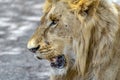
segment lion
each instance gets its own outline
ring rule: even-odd
[[[120,27],[120,6],[114,3],[110,0],[46,0],[45,5],[43,9],[43,15],[41,19],[39,27],[36,30],[28,42],[27,48],[32,52],[35,53],[36,57],[39,59],[45,59],[49,61],[50,62],[51,70],[51,75],[50,79],[53,80],[120,80]]]

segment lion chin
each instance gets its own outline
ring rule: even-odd
[[[28,42],[27,47],[30,51],[34,53],[38,59],[44,59],[49,61],[50,62],[51,70],[51,75],[50,80],[120,80],[120,7],[119,5],[114,3],[110,0],[46,0],[45,5],[43,9],[43,15],[41,18],[41,22],[39,26],[34,33]]]

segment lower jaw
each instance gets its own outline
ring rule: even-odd
[[[65,64],[64,62],[61,66],[59,62],[59,64],[50,63],[50,64],[52,68],[61,69],[65,68]]]
[[[64,69],[66,65],[66,60],[64,55],[60,55],[56,57],[62,56],[62,63],[64,65],[53,67],[51,66],[51,68],[53,68],[53,69]],[[48,59],[45,57],[45,55],[42,55],[43,54],[37,53],[35,54],[35,56],[38,60],[42,60],[42,59],[48,60],[49,61],[50,59],[49,58]],[[38,56],[41,56],[41,57]],[[60,63],[60,60],[59,63]],[[42,57],[42,58],[41,57]],[[60,59],[61,59],[61,58]]]

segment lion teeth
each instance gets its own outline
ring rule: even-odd
[[[51,57],[50,62],[54,62],[52,63],[56,62],[56,58],[54,58],[56,57],[52,58]]]

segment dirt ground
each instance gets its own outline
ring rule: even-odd
[[[0,80],[48,80],[49,78],[49,65],[47,61],[40,61],[34,58],[32,53],[29,52],[26,47],[27,42],[30,37],[39,23],[41,14],[42,14],[41,8],[42,8],[44,0],[0,0]]]
[[[47,61],[43,60],[41,61],[34,58],[32,53],[28,51],[26,47],[27,43],[28,40],[33,33],[35,29],[38,25],[40,20],[40,16],[42,15],[42,8],[44,0],[0,0],[0,80],[49,80],[50,71],[49,70],[49,64]],[[118,0],[114,0],[116,1]]]

